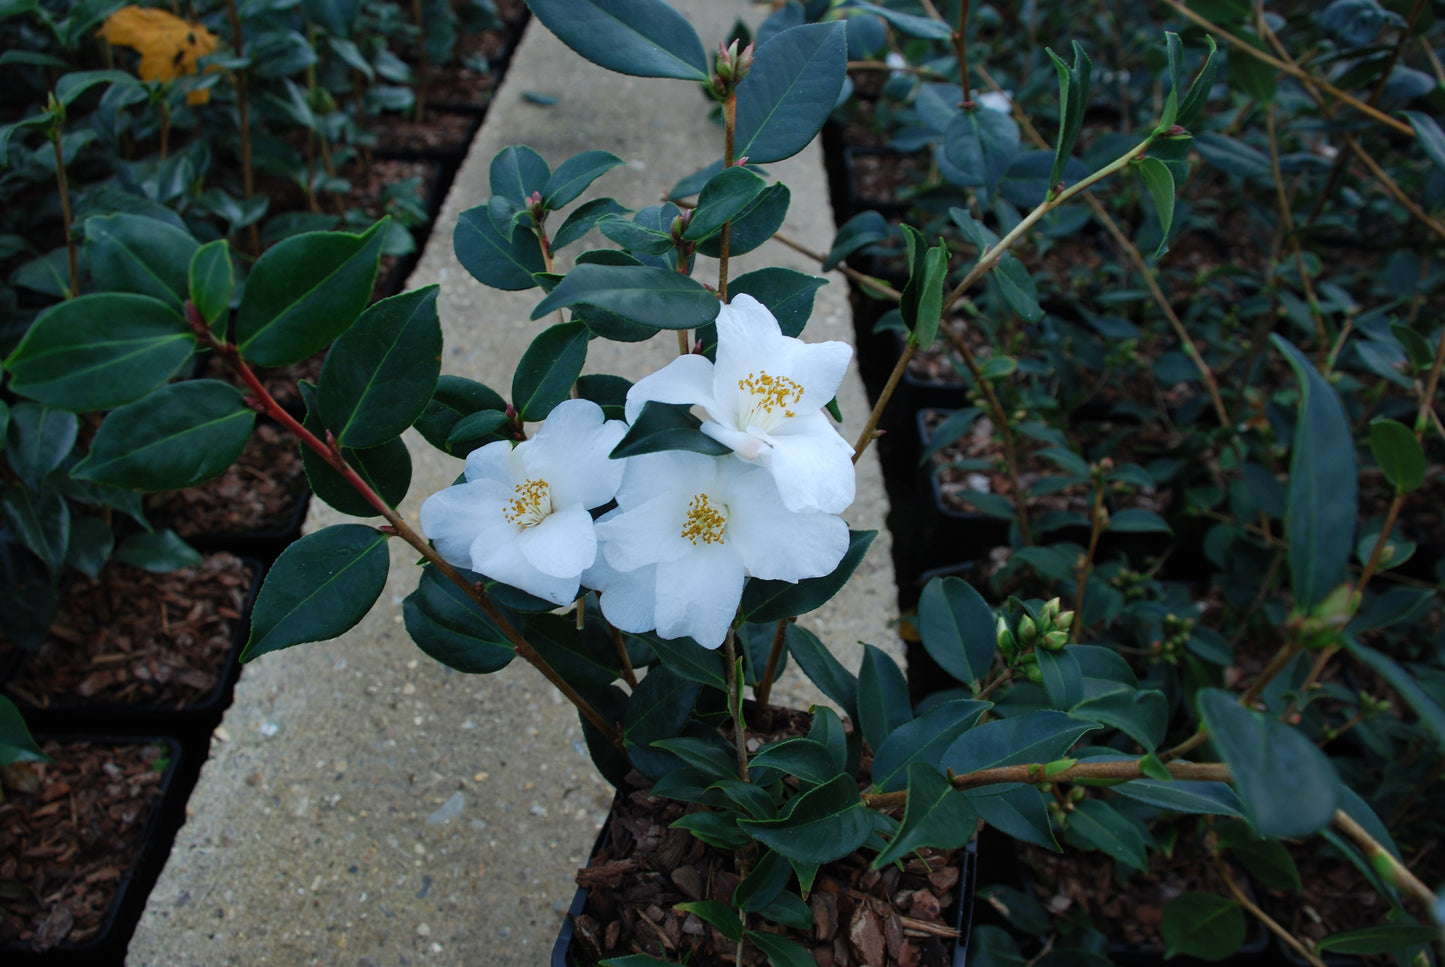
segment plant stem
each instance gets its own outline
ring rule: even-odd
[[[1239,704],[1247,707],[1251,705],[1263,690],[1301,651],[1301,644],[1292,638],[1283,644],[1265,668],[1239,697]]]
[[[871,412],[863,430],[856,441],[854,449],[853,462],[857,462],[874,438],[884,410],[914,355],[918,352],[918,346],[909,340],[890,374]]]
[[[736,98],[735,87],[730,84],[723,105],[724,129],[724,144],[723,169],[731,168],[735,163],[736,110]],[[730,255],[730,242],[731,220],[722,226],[719,238],[719,254],[718,283],[717,288],[719,300],[725,304],[728,300],[728,282]]]
[[[1326,967],[1316,955],[1288,930],[1270,917],[1242,891],[1229,873],[1227,865],[1216,851],[1214,858],[1216,868],[1224,882],[1241,906],[1260,921],[1296,953],[1310,963],[1314,967]]]
[[[428,540],[412,528],[402,516],[375,492],[343,458],[340,447],[329,433],[324,441],[302,425],[273,398],[233,345],[216,340],[199,316],[193,304],[186,304],[187,320],[200,336],[229,363],[251,392],[257,407],[296,436],[301,444],[313,450],[385,519],[392,533],[404,540],[472,599],[513,645],[514,651],[547,678],[605,738],[620,748],[623,739],[614,724],[609,722],[549,664],[509,621],[481,587],[464,576],[438,553]]]
[[[1379,566],[1390,537],[1406,497],[1405,491],[1397,491],[1387,511],[1387,515],[1375,542],[1368,560],[1355,587],[1355,593],[1359,594],[1371,580]]]
[[[1414,129],[1408,123],[1400,121],[1338,88],[1330,83],[1307,72],[1295,64],[1280,60],[1246,42],[1188,7],[1180,0],[1162,0],[1165,4],[1177,13],[1201,27],[1242,53],[1284,72],[1310,88],[1325,92],[1336,98],[1375,121],[1411,138],[1415,137]]]
[[[970,9],[970,0],[961,0],[957,23],[952,32],[952,40],[959,66],[959,72],[962,89],[963,107],[967,109],[973,105],[970,90],[970,76],[967,43],[967,25]]]
[[[1333,818],[1333,825],[1340,832],[1349,838],[1362,850],[1368,863],[1390,883],[1418,902],[1428,911],[1433,911],[1436,900],[1434,892],[1378,842],[1358,823],[1341,809],[1337,809]]]
[[[789,621],[785,619],[780,619],[777,624],[764,674],[754,690],[754,699],[758,706],[764,708],[768,706],[771,693],[771,689],[782,654],[785,648],[786,632]]]
[[[50,139],[54,147],[58,196],[61,204],[62,228],[67,247],[70,288],[67,298],[71,298],[79,294],[79,279],[77,247],[71,232],[71,223],[72,217],[64,155],[58,125],[50,132]]]
[[[246,78],[244,73],[238,72],[233,75],[236,88],[241,147],[241,155],[244,201],[249,202],[254,195],[254,176]],[[244,57],[244,44],[236,0],[226,0],[234,50],[238,58]],[[260,255],[260,238],[258,225],[253,221],[248,228],[251,256]]]
[[[950,777],[953,789],[964,790],[1002,783],[1073,782],[1080,780],[1111,780],[1124,781],[1148,777],[1142,767],[1142,759],[1104,762],[1085,761],[1051,775],[1046,774],[1046,763],[1037,763],[995,767]],[[1228,766],[1222,763],[1171,763],[1167,766],[1174,780],[1230,782],[1232,777]],[[904,805],[908,799],[906,790],[886,793],[863,794],[862,801],[868,808],[884,810]]]
[[[1076,619],[1069,630],[1072,639],[1074,630],[1082,626],[1083,622],[1082,617],[1086,583],[1091,573],[1100,538],[1105,527],[1106,512],[1103,505],[1105,489],[1105,482],[1101,475],[1095,480],[1095,491],[1091,514],[1091,530],[1089,543],[1086,553],[1077,568],[1077,584],[1074,607]]]
[[[736,752],[738,778],[743,782],[749,782],[746,741],[746,724],[741,714],[741,684],[736,653],[736,634],[734,628],[730,626],[724,643],[728,669],[727,676],[729,711],[733,714],[734,724],[734,741]]]
[[[637,689],[639,682],[627,651],[624,639],[621,631],[614,627],[613,632],[614,642],[621,666],[622,676],[631,689]]]

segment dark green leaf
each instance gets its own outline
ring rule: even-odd
[[[379,301],[371,306],[336,341],[325,359],[316,396],[323,424],[343,447],[363,449],[383,444],[411,426],[432,400],[440,369],[442,335],[436,308],[438,286],[432,285]]]
[[[693,415],[689,404],[665,404],[654,400],[647,402],[622,439],[610,454],[613,459],[666,450],[685,450],[714,455],[723,455],[731,452],[729,447],[702,433],[700,419]]]
[[[702,189],[683,237],[696,243],[710,237],[748,208],[765,188],[767,183],[745,167],[735,166],[723,170],[711,178]]]
[[[693,709],[701,686],[685,679],[665,667],[654,668],[644,677],[628,703],[623,725],[627,753],[639,770],[652,777],[660,777],[680,762],[675,756],[652,748],[654,741],[679,736]]]
[[[569,213],[555,233],[551,241],[553,252],[558,251],[570,244],[579,240],[601,221],[610,216],[626,215],[629,210],[611,198],[599,198],[586,202]]]
[[[1074,810],[1069,814],[1068,829],[1071,838],[1078,838],[1113,857],[1116,861],[1139,871],[1147,871],[1149,864],[1145,838],[1136,825],[1103,800],[1087,798],[1075,804]]]
[[[735,942],[741,941],[743,934],[743,924],[736,911],[728,904],[719,901],[701,900],[690,902],[675,904],[673,909],[694,914],[717,929],[726,937]]]
[[[544,187],[551,178],[551,171],[545,159],[533,149],[524,145],[505,147],[494,156],[489,167],[489,186],[493,196],[505,199],[515,210],[526,210],[534,193],[543,193]],[[496,226],[500,229],[505,228],[499,221]]]
[[[905,859],[908,853],[925,846],[941,849],[951,849],[963,846],[972,838],[977,825],[978,813],[970,799],[952,788],[948,780],[932,766],[914,762],[907,770],[907,784],[908,796],[902,825],[886,849],[882,850],[873,861],[873,869],[879,869],[889,863]]]
[[[1172,897],[1164,906],[1161,930],[1166,946],[1165,958],[1183,954],[1207,960],[1222,960],[1231,956],[1243,945],[1247,931],[1246,919],[1238,902],[1221,896],[1207,893],[1191,892]]]
[[[719,650],[703,648],[690,638],[682,637],[668,640],[651,633],[637,636],[647,642],[666,668],[684,680],[715,687],[725,691],[727,687],[725,658]]]
[[[415,422],[415,427],[432,446],[456,456],[465,456],[477,446],[461,443],[454,449],[448,442],[457,423],[463,418],[482,411],[504,411],[507,403],[493,390],[481,383],[458,376],[442,375],[438,380],[432,399]]]
[[[1066,165],[1075,145],[1089,99],[1092,63],[1079,42],[1073,41],[1074,64],[1070,66],[1051,50],[1046,51],[1054,65],[1060,88],[1060,107],[1059,130],[1048,186],[1049,194],[1061,183]]]
[[[760,842],[794,862],[823,864],[847,855],[860,847],[873,832],[872,812],[863,808],[855,780],[845,773],[790,800],[783,816],[773,820],[741,819],[737,824]]]
[[[1426,457],[1420,442],[1408,428],[1397,421],[1384,417],[1377,417],[1370,422],[1369,433],[1369,442],[1372,455],[1387,479],[1398,492],[1408,493],[1417,489],[1423,484],[1427,466]]]
[[[955,576],[932,579],[925,587],[918,604],[919,630],[924,648],[942,669],[959,681],[967,684],[984,677],[991,666],[996,648],[995,618],[993,611],[972,586]]]
[[[873,3],[857,2],[851,6],[869,11],[883,18],[900,32],[909,36],[926,39],[948,41],[952,36],[952,29],[949,24],[943,21],[927,17],[904,13]]]
[[[1319,952],[1331,951],[1339,954],[1358,955],[1381,954],[1404,951],[1412,947],[1431,945],[1440,942],[1441,934],[1439,927],[1418,924],[1393,923],[1375,925],[1331,934],[1316,942],[1315,947]]]
[[[946,157],[964,175],[962,187],[983,188],[988,196],[992,194],[1012,162],[1020,144],[1020,132],[1017,124],[1009,114],[975,105],[959,112],[950,124],[945,135],[944,144]]]
[[[1120,795],[1173,812],[1243,817],[1242,805],[1233,789],[1225,783],[1193,781],[1141,779],[1118,784],[1112,788]]]
[[[910,343],[924,349],[931,346],[936,336],[942,312],[943,290],[947,272],[948,250],[945,244],[928,247],[921,233],[906,224],[904,228],[911,265],[909,277],[901,295],[899,307],[904,324],[908,329]]]
[[[605,265],[588,263],[576,266],[533,311],[531,318],[537,319],[555,310],[580,304],[594,306],[640,324],[660,329],[687,329],[700,327],[714,321],[720,306],[717,297],[695,280],[665,268],[637,265]]]
[[[341,456],[357,475],[390,507],[396,507],[406,495],[411,482],[412,466],[409,450],[399,436],[380,445],[362,450],[342,448]],[[310,447],[302,445],[299,449],[309,485],[317,497],[340,512],[358,517],[378,516],[380,512],[339,472]],[[320,437],[325,436],[316,412],[315,387],[304,381],[298,385],[306,407],[305,429]]]
[[[846,30],[841,22],[807,24],[781,32],[756,48],[753,67],[737,88],[736,154],[761,165],[782,160],[802,150],[814,138],[836,103],[847,71]]]
[[[1135,689],[1124,688],[1093,695],[1072,707],[1070,715],[1118,729],[1136,741],[1146,752],[1153,751],[1162,741],[1169,722],[1170,705],[1164,694],[1156,689]]]
[[[1283,353],[1299,379],[1301,397],[1290,462],[1285,527],[1292,588],[1297,609],[1306,610],[1319,603],[1345,580],[1347,564],[1353,549],[1357,510],[1357,472],[1353,434],[1337,393],[1300,351],[1275,332],[1270,338]]]
[[[917,718],[899,725],[875,752],[872,770],[873,783],[880,791],[892,791],[904,787],[910,767],[917,764],[936,770],[942,756],[958,737],[976,724],[978,720],[992,705],[988,702],[969,699],[956,699],[936,706]]]
[[[1145,157],[1133,163],[1149,191],[1161,226],[1161,235],[1159,243],[1153,254],[1156,259],[1168,250],[1168,242],[1174,215],[1175,201],[1175,186],[1173,176],[1168,166],[1163,161],[1153,157]]]
[[[385,584],[389,563],[386,535],[361,524],[339,524],[304,536],[284,550],[268,573],[254,607],[250,636],[240,660],[249,661],[266,653],[305,642],[325,640],[339,636],[357,624],[380,595]]]
[[[10,389],[47,405],[75,412],[107,410],[136,400],[163,384],[190,356],[196,340],[177,311],[156,299],[131,293],[99,293],[72,298],[45,311],[33,322],[20,343],[4,364],[11,376]]]
[[[829,251],[821,266],[823,272],[831,271],[850,255],[869,245],[882,241],[892,236],[894,229],[880,212],[871,209],[856,214],[839,227]]]
[[[50,760],[35,742],[26,725],[23,716],[12,700],[6,697],[0,696],[0,767],[26,761],[45,762]]]
[[[1179,107],[1175,122],[1186,129],[1191,128],[1204,109],[1212,90],[1219,63],[1216,43],[1212,35],[1205,34],[1207,49],[1206,58]]]
[[[71,470],[73,477],[145,492],[184,489],[222,474],[240,455],[249,440],[256,413],[244,404],[241,391],[220,380],[195,380],[168,385],[142,399],[112,411],[102,423],[85,458]]]
[[[814,785],[820,785],[833,779],[842,771],[829,749],[820,743],[809,738],[794,737],[771,743],[761,748],[749,761],[750,771],[767,768],[775,769]]]
[[[79,421],[75,414],[28,402],[20,402],[10,408],[8,424],[0,438],[5,457],[11,469],[31,492],[40,492],[45,478],[69,456],[78,436]]]
[[[729,295],[748,294],[755,298],[769,310],[778,322],[781,332],[785,335],[796,337],[802,332],[812,310],[816,290],[827,283],[826,279],[811,276],[795,270],[779,267],[768,267],[744,274],[733,279],[729,284]]]
[[[741,255],[752,251],[772,239],[774,235],[782,226],[786,218],[792,195],[785,184],[775,183],[764,188],[752,203],[739,213],[732,222],[729,238],[729,251],[731,255]],[[697,244],[696,254],[717,258],[721,253],[721,235],[715,234]]]
[[[0,494],[0,516],[13,537],[43,562],[50,573],[53,581],[57,578],[66,560],[70,541],[71,517],[68,504],[59,489],[47,488],[35,496],[19,484],[10,484]]]
[[[497,226],[485,204],[461,212],[453,232],[453,245],[457,259],[472,276],[484,285],[508,291],[526,290],[536,285],[534,274],[546,271],[546,263],[536,235],[530,227],[521,225],[515,227]]]
[[[1303,733],[1279,721],[1239,705],[1234,695],[1209,687],[1200,691],[1196,699],[1212,739],[1233,774],[1233,781],[1257,830],[1269,836],[1303,836],[1329,825],[1340,798],[1340,781],[1332,763]]]
[[[187,299],[189,288],[188,270],[192,259],[200,246],[188,233],[159,220],[140,215],[123,213],[113,215],[92,217],[85,222],[87,264],[98,292],[126,292],[150,296],[179,311]]]
[[[987,823],[1011,837],[1055,851],[1059,851],[1042,793],[1032,786],[1016,786],[1000,794],[989,788],[974,790],[970,797],[981,818]]]
[[[1049,762],[1062,758],[1082,735],[1099,727],[1091,723],[1082,723],[1056,710],[1040,710],[1021,715],[989,722],[967,731],[949,747],[940,761],[940,767],[961,774],[1000,766]]]
[[[1126,508],[1116,512],[1109,518],[1108,529],[1117,532],[1149,532],[1172,533],[1172,530],[1166,521],[1156,513],[1140,508]]]
[[[236,317],[236,342],[247,362],[268,366],[282,366],[297,362],[323,349],[354,322],[370,299],[388,223],[385,218],[360,235],[337,232],[318,232],[289,237],[266,251],[252,267]]]
[[[1445,750],[1445,708],[1428,692],[1422,687],[1418,679],[1388,656],[1359,642],[1352,637],[1348,636],[1343,639],[1345,647],[1353,657],[1367,665],[1389,683],[1411,707],[1419,717],[1420,723],[1434,738],[1438,750]]]
[[[506,666],[515,655],[514,648],[501,631],[468,594],[433,567],[424,567],[416,590],[403,601],[403,617],[408,634],[421,650],[444,665],[465,673],[480,674],[495,672]]]
[[[189,297],[204,321],[213,331],[219,330],[226,319],[234,286],[234,274],[228,243],[223,239],[218,239],[197,249],[189,264],[188,283]]]
[[[615,167],[625,164],[624,160],[609,152],[595,149],[583,152],[564,161],[547,179],[541,190],[544,206],[549,211],[557,210],[575,199],[600,176]]]
[[[815,635],[795,623],[788,623],[785,640],[790,655],[809,680],[827,697],[833,701],[850,719],[857,722],[857,678],[841,664]]]
[[[864,653],[858,677],[858,723],[869,746],[876,750],[882,748],[885,741],[894,730],[912,719],[907,682],[897,664],[884,652],[872,645],[864,644]]]
[[[555,324],[538,335],[524,353],[513,376],[512,397],[519,417],[525,421],[539,421],[545,418],[557,404],[568,398],[585,362],[589,337],[586,327],[578,321]]]
[[[1445,133],[1431,116],[1422,112],[1406,110],[1402,113],[1415,131],[1418,143],[1426,155],[1440,170],[1445,171]]]
[[[707,57],[695,31],[683,16],[661,0],[528,0],[528,5],[539,20],[565,44],[583,57],[609,70],[633,76],[674,78],[706,82],[710,77]]]

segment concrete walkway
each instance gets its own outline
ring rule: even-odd
[[[389,586],[365,622],[341,639],[266,655],[246,668],[188,809],[189,815],[130,947],[128,963],[140,967],[295,965],[544,965],[611,794],[585,754],[575,713],[534,670],[519,661],[495,676],[465,676],[438,665],[409,643],[399,605],[416,583],[415,554],[396,541]],[[486,201],[489,160],[507,144],[528,144],[555,165],[586,148],[604,148],[629,161],[600,180],[586,197],[610,195],[633,209],[652,204],[675,182],[721,155],[721,130],[706,120],[707,104],[694,84],[611,75],[585,62],[533,21],[447,201],[411,286],[438,282],[446,343],[443,369],[506,390],[514,363],[542,325],[527,320],[539,293],[500,293],[475,283],[452,256],[451,230],[460,211]],[[887,530],[883,530],[847,596],[806,621],[852,669],[860,664],[860,639],[901,652],[891,622],[896,612]],[[816,146],[769,171],[793,191],[786,233],[816,250],[826,250],[834,232],[821,155]],[[637,378],[670,359],[676,342],[668,335],[641,346],[594,342],[588,369]],[[743,0],[673,0],[712,50],[739,16],[756,23],[761,9]],[[415,438],[413,490],[403,509],[413,521],[423,498],[453,481],[462,465]],[[806,339],[853,339],[846,285],[837,274],[819,292]],[[846,516],[853,528],[884,528],[886,507],[879,469],[871,452],[859,467],[859,499]],[[818,265],[772,243],[739,261],[735,274],[773,263],[818,273]],[[868,410],[856,374],[839,393],[851,440]],[[796,678],[774,694],[795,705],[819,698]],[[314,501],[309,530],[334,523],[339,517]],[[698,278],[714,278],[713,266],[702,266]]]

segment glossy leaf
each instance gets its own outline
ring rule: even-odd
[[[985,822],[1011,837],[1055,851],[1059,851],[1042,793],[1032,786],[1015,786],[1002,792],[988,787],[971,791],[969,796],[980,816]]]
[[[1204,38],[1207,48],[1205,59],[1179,106],[1175,119],[1175,123],[1186,129],[1191,128],[1202,113],[1212,91],[1219,64],[1217,45],[1212,35],[1206,34]]]
[[[829,575],[792,582],[750,579],[745,586],[741,600],[740,611],[745,620],[755,622],[776,621],[809,613],[831,599],[847,582],[859,565],[876,535],[876,531],[850,531],[850,546],[838,566]]]
[[[849,854],[860,847],[873,832],[872,812],[863,808],[855,780],[845,773],[790,800],[784,815],[774,820],[740,820],[738,825],[754,838],[790,860],[801,863],[822,864]]]
[[[374,303],[338,338],[325,359],[316,396],[322,422],[342,446],[357,449],[378,446],[400,435],[420,416],[432,398],[441,367],[442,335],[436,308],[438,286],[430,285]]]
[[[10,408],[8,425],[0,439],[0,447],[10,468],[31,492],[39,492],[46,477],[69,456],[78,436],[79,421],[75,414],[29,402],[20,402]]]
[[[1369,424],[1369,442],[1372,455],[1388,481],[1400,493],[1408,493],[1417,489],[1423,484],[1427,468],[1427,460],[1420,442],[1409,428],[1394,420],[1384,417],[1376,417]]]
[[[763,953],[774,967],[816,967],[816,962],[807,948],[797,941],[783,935],[760,930],[749,930],[746,935],[747,941]]]
[[[1193,781],[1141,779],[1118,784],[1112,788],[1116,793],[1172,812],[1243,817],[1242,804],[1233,789],[1225,783]]]
[[[653,400],[646,403],[623,437],[611,453],[613,459],[666,450],[685,450],[714,455],[723,455],[731,452],[730,448],[701,432],[701,419],[692,414],[689,404],[665,404]]]
[[[910,852],[924,846],[946,849],[962,847],[973,837],[979,815],[970,799],[952,788],[947,779],[931,766],[915,763],[907,768],[907,784],[908,796],[902,825],[887,847],[879,853],[872,863],[873,869],[880,869],[888,863],[905,859]]]
[[[71,538],[71,516],[67,502],[59,489],[49,488],[35,495],[18,484],[10,484],[0,491],[0,517],[13,537],[39,559],[51,574],[52,581],[56,580],[65,562]]]
[[[196,340],[177,311],[157,299],[130,293],[97,293],[71,299],[54,306],[37,317],[5,364],[13,391],[49,406],[74,412],[107,410],[136,400],[165,383],[190,356]]]
[[[858,723],[869,746],[874,749],[880,749],[890,734],[900,726],[912,719],[907,682],[900,668],[888,655],[873,645],[863,644],[864,652],[858,678]]]
[[[308,233],[285,239],[268,249],[252,267],[236,318],[236,343],[246,361],[265,366],[282,366],[300,361],[324,348],[352,324],[370,300],[388,224],[385,218],[360,235],[338,232]]]
[[[0,767],[28,761],[41,762],[51,761],[34,741],[19,710],[11,699],[0,695]]]
[[[1149,865],[1146,840],[1137,825],[1123,816],[1111,805],[1100,799],[1087,798],[1075,804],[1074,809],[1069,815],[1067,830],[1070,840],[1081,841],[1106,853],[1120,863],[1140,871],[1147,871]]]
[[[202,319],[213,331],[219,331],[227,319],[234,286],[234,273],[228,243],[223,239],[218,239],[197,249],[190,262],[188,274],[188,289],[190,301],[194,304]]]
[[[775,183],[764,188],[753,201],[740,212],[732,222],[729,235],[729,251],[731,255],[743,255],[756,249],[773,238],[785,221],[791,200],[791,192],[785,184]],[[715,234],[697,243],[696,254],[716,258],[721,255],[721,234]]]
[[[1183,955],[1196,957],[1206,960],[1222,960],[1234,954],[1245,943],[1247,925],[1242,909],[1237,901],[1210,893],[1190,892],[1173,897],[1164,906],[1160,928],[1166,947],[1165,958]]]
[[[800,152],[816,135],[837,102],[846,73],[846,30],[841,22],[809,24],[786,30],[756,48],[752,69],[737,88],[736,155],[759,165],[779,161]]]
[[[497,671],[509,664],[515,654],[513,647],[495,624],[463,590],[434,567],[423,568],[417,588],[403,601],[403,618],[408,635],[423,652],[448,667],[464,673],[483,674]]]
[[[458,376],[442,375],[438,380],[432,398],[414,424],[425,440],[435,447],[456,456],[466,456],[474,447],[453,447],[449,443],[454,428],[461,419],[482,411],[504,411],[507,403],[498,393],[479,382]]]
[[[1414,129],[1417,142],[1425,154],[1439,170],[1445,171],[1445,133],[1433,117],[1423,112],[1406,110],[1401,112]]]
[[[683,237],[695,242],[708,238],[720,231],[724,225],[736,218],[754,202],[767,186],[764,180],[744,166],[734,166],[723,170],[711,178],[702,188]]]
[[[778,322],[783,335],[798,337],[812,313],[815,292],[829,281],[784,267],[766,267],[734,278],[729,284],[730,297],[741,293],[751,295],[767,308]]]
[[[674,756],[653,748],[652,743],[660,739],[675,737],[680,733],[695,705],[701,686],[685,679],[662,666],[650,670],[633,693],[622,724],[626,750],[633,763],[640,771],[655,778],[664,774],[680,761]]]
[[[890,238],[895,231],[881,213],[870,209],[854,215],[839,227],[829,251],[821,266],[823,272],[831,271],[851,255],[867,246]]]
[[[497,226],[485,204],[460,212],[453,234],[454,252],[459,262],[476,280],[487,286],[508,291],[519,291],[529,289],[536,285],[534,274],[546,271],[546,264],[536,234],[528,227],[520,225],[515,227]]]
[[[1353,955],[1385,954],[1438,943],[1440,939],[1440,928],[1433,926],[1403,923],[1388,923],[1338,932],[1318,940],[1315,945],[1316,951]]]
[[[1108,529],[1115,532],[1126,533],[1173,533],[1169,525],[1158,513],[1141,508],[1125,508],[1110,515],[1108,522]]]
[[[920,765],[936,770],[943,755],[958,737],[974,726],[985,711],[992,707],[990,702],[967,699],[958,699],[935,706],[925,713],[898,726],[875,752],[872,769],[873,784],[881,791],[892,791],[905,786],[911,766]]]
[[[1009,114],[976,105],[960,111],[949,125],[944,141],[946,157],[964,174],[964,187],[982,188],[990,196],[1008,170],[1020,145],[1020,132],[1017,124]]]
[[[1276,333],[1270,337],[1294,370],[1300,382],[1300,407],[1293,441],[1288,480],[1288,501],[1285,520],[1287,556],[1296,608],[1305,610],[1319,603],[1345,580],[1347,565],[1353,548],[1357,511],[1357,468],[1352,430],[1336,392],[1299,350]]]
[[[769,768],[774,769],[813,785],[820,785],[830,781],[842,772],[829,749],[822,744],[809,738],[794,737],[777,741],[762,747],[749,761],[750,770]]]
[[[88,218],[85,223],[87,266],[99,292],[126,292],[149,296],[179,310],[187,299],[189,290],[188,270],[192,259],[200,246],[190,234],[165,222],[140,215],[122,213]]]
[[[625,164],[624,160],[609,152],[595,149],[583,152],[566,160],[552,172],[541,189],[542,198],[545,208],[550,211],[559,209],[574,200],[599,177],[615,167]]]
[[[75,478],[146,492],[183,489],[221,475],[240,455],[249,440],[257,413],[243,403],[243,393],[229,384],[218,380],[194,380],[168,385],[142,399],[112,411],[100,425],[86,457],[71,470]]]
[[[903,13],[878,4],[858,2],[851,6],[877,14],[900,32],[909,36],[926,39],[948,41],[952,35],[952,28],[944,21],[917,15]]]
[[[396,507],[406,495],[411,482],[412,464],[409,449],[399,436],[382,444],[362,450],[342,448],[341,456],[357,475],[390,507]],[[316,496],[340,512],[357,517],[379,516],[380,512],[342,475],[309,446],[302,445],[299,450],[309,485]],[[324,431],[316,414],[316,389],[305,381],[298,385],[307,411],[303,427],[319,437],[324,437]]]
[[[612,198],[598,198],[586,202],[572,210],[557,229],[551,241],[554,253],[579,240],[602,221],[612,216],[622,216],[630,211]]]
[[[992,664],[997,646],[994,612],[972,586],[957,577],[944,577],[932,580],[925,586],[918,603],[919,632],[925,650],[942,669],[959,681],[967,684],[984,677]]]
[[[1070,66],[1051,50],[1046,51],[1054,65],[1059,84],[1060,96],[1059,133],[1048,184],[1050,194],[1061,183],[1066,165],[1073,151],[1089,100],[1091,82],[1092,62],[1080,44],[1076,40],[1073,44],[1074,64]]]
[[[810,681],[846,715],[857,722],[857,678],[842,665],[813,633],[794,623],[788,623],[785,640],[789,654]]]
[[[713,321],[720,307],[717,297],[695,280],[669,269],[638,265],[606,265],[590,263],[578,265],[534,309],[531,318],[538,319],[558,309],[581,304],[594,306],[640,324],[659,329],[682,329],[697,328]]]
[[[1219,689],[1202,689],[1196,699],[1212,739],[1233,774],[1233,781],[1257,830],[1269,836],[1303,836],[1329,825],[1340,799],[1340,780],[1333,765],[1305,734],[1277,720],[1239,705],[1234,696]]]
[[[513,376],[512,397],[519,417],[525,421],[539,421],[545,418],[557,404],[568,398],[585,362],[589,336],[587,329],[578,321],[556,324],[539,334],[524,353]]]
[[[565,44],[583,57],[609,70],[634,76],[674,78],[706,82],[710,76],[707,58],[697,34],[685,18],[662,0],[528,0],[528,5],[537,18]]]
[[[723,691],[727,689],[726,660],[722,652],[702,647],[690,638],[665,639],[650,633],[638,637],[647,642],[666,668],[684,680],[715,687]]]
[[[1129,736],[1147,752],[1152,751],[1161,743],[1168,725],[1171,707],[1163,692],[1153,689],[1135,689],[1124,688],[1093,695],[1071,707],[1070,715],[1117,729]]]
[[[337,637],[357,624],[380,595],[390,566],[386,535],[361,524],[338,524],[304,536],[284,550],[270,570],[254,606],[250,636],[240,659],[247,662],[265,653],[311,641],[319,641]]]
[[[1445,709],[1440,702],[1422,687],[1418,678],[1387,655],[1361,643],[1352,637],[1345,637],[1344,642],[1345,647],[1353,657],[1367,665],[1391,685],[1419,717],[1420,723],[1432,736],[1438,750],[1445,750]]]
[[[1168,166],[1156,157],[1144,157],[1136,161],[1134,165],[1150,194],[1161,226],[1160,241],[1153,254],[1156,259],[1166,252],[1175,209],[1175,186],[1173,176]]]
[[[505,199],[514,209],[525,210],[533,193],[542,193],[552,174],[546,161],[537,151],[524,145],[506,146],[494,156],[489,166],[489,186],[493,196]],[[504,227],[499,220],[496,225],[500,229]]]
[[[675,910],[691,913],[714,927],[726,937],[735,942],[741,941],[743,934],[743,924],[736,911],[728,904],[718,901],[701,900],[690,902],[674,904]]]
[[[989,722],[965,732],[945,753],[939,766],[959,774],[1008,765],[1051,762],[1064,756],[1081,736],[1097,728],[1094,724],[1080,722],[1056,710],[1040,710],[1013,717]]]
[[[900,298],[899,307],[904,324],[909,329],[909,342],[923,349],[930,347],[936,337],[941,317],[944,287],[948,266],[948,247],[941,242],[935,246],[928,246],[921,233],[906,224],[904,228],[910,263],[910,273]]]

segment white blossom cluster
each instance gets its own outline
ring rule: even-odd
[[[700,355],[684,355],[636,383],[628,392],[624,415],[634,421],[648,401],[690,405],[702,412],[702,432],[730,448],[731,454],[713,456],[687,450],[668,450],[615,459],[608,456],[629,429],[622,420],[606,420],[600,407],[587,400],[568,400],[555,407],[534,436],[519,444],[493,441],[466,458],[465,481],[430,496],[421,507],[421,527],[445,559],[561,606],[571,603],[584,587],[598,591],[604,616],[626,633],[655,631],[664,638],[690,637],[707,648],[720,647],[735,616],[746,577],[794,582],[834,571],[849,547],[848,527],[839,515],[854,499],[852,451],[823,410],[842,382],[852,349],[841,341],[812,344],[784,335],[772,314],[751,296],[739,295],[719,310],[716,363]],[[594,521],[592,510],[617,503]]]

